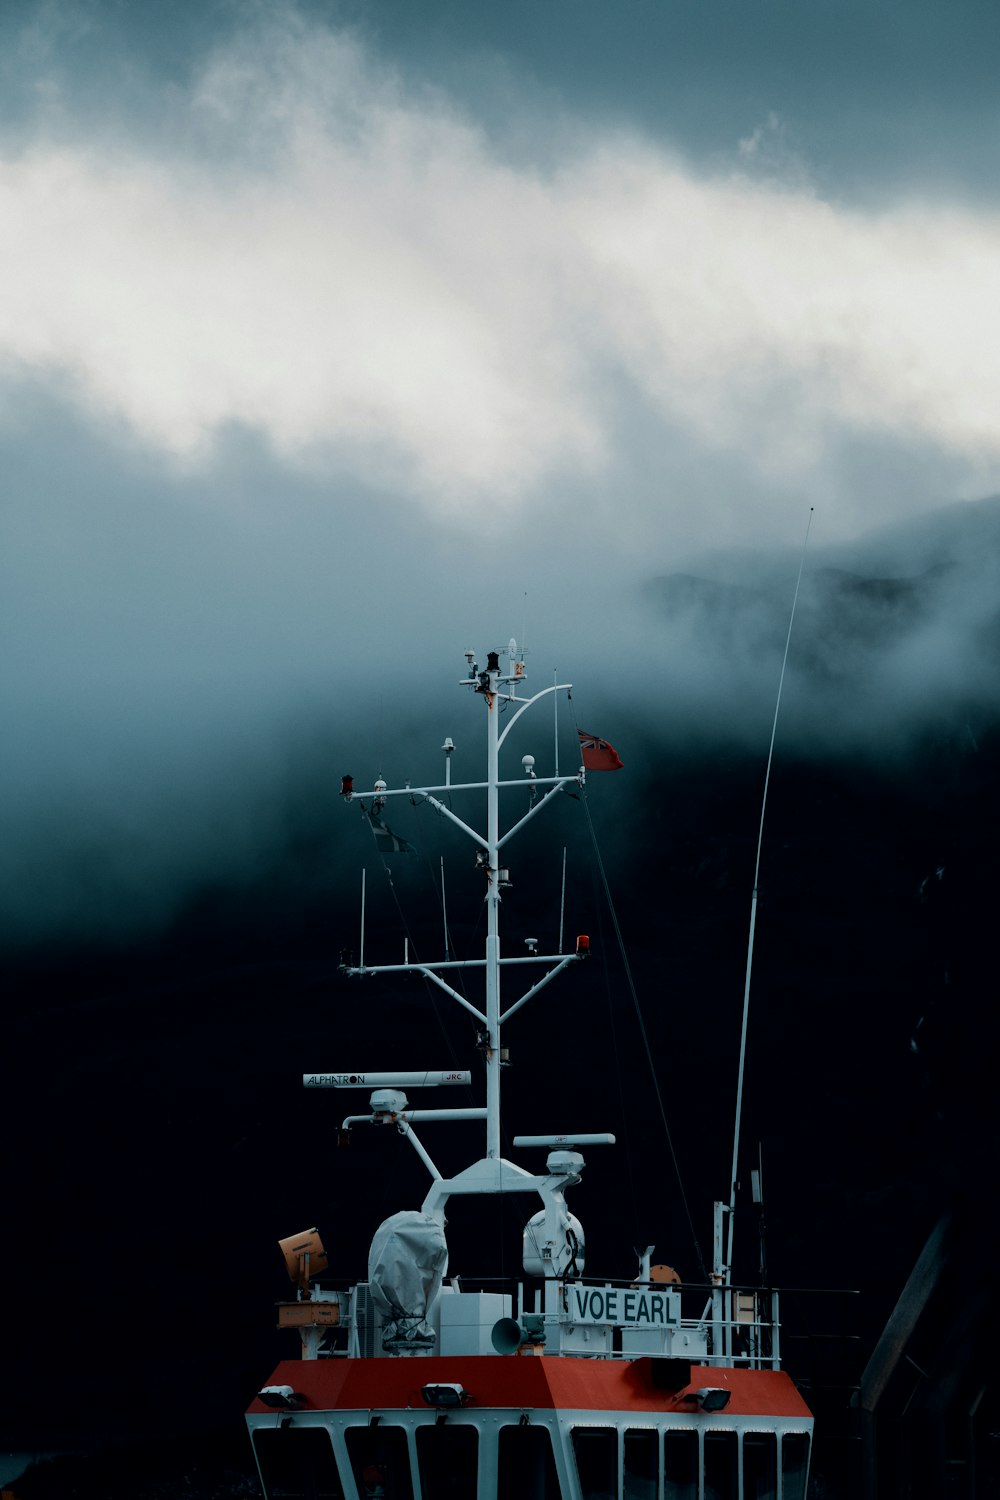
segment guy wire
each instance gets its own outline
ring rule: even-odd
[[[585,787],[581,799],[585,811],[597,865],[615,932],[624,969],[648,1062],[661,1119],[673,1163],[682,1201],[703,1280],[707,1283],[709,1278],[684,1186],[679,1164],[668,1123],[651,1048],[609,885],[589,809]]]

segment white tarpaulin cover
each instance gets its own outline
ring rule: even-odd
[[[426,1319],[427,1310],[439,1291],[447,1269],[448,1253],[443,1227],[436,1219],[415,1210],[398,1212],[383,1222],[375,1233],[369,1253],[368,1276],[371,1297],[383,1320],[383,1348],[429,1346],[435,1342],[435,1332]]]

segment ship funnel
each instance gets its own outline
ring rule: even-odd
[[[522,1346],[528,1344],[545,1344],[543,1315],[525,1313],[520,1322],[512,1317],[502,1318],[493,1327],[491,1337],[493,1346],[497,1353],[505,1355],[514,1353]]]

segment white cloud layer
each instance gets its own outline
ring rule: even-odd
[[[511,162],[458,110],[383,70],[357,39],[284,16],[258,26],[206,65],[187,96],[173,99],[170,131],[158,142],[88,145],[42,129],[33,146],[0,164],[3,277],[0,281],[0,368],[67,380],[83,405],[187,463],[199,463],[218,430],[237,423],[262,432],[282,457],[316,468],[333,457],[365,479],[449,515],[488,501],[502,518],[557,480],[597,482],[615,475],[624,403],[679,432],[701,452],[726,456],[756,485],[821,486],[837,446],[860,438],[935,451],[971,494],[1000,484],[1000,344],[987,330],[1000,298],[1000,216],[912,202],[871,214],[824,203],[802,186],[736,172],[706,179],[637,137],[596,140],[580,125],[571,155],[544,170]]]

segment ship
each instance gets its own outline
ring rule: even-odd
[[[507,849],[523,828],[564,793],[582,795],[589,771],[618,768],[621,760],[609,742],[579,731],[580,763],[560,774],[556,733],[552,775],[541,775],[531,754],[506,778],[510,732],[526,713],[572,692],[568,682],[529,691],[525,652],[511,639],[506,651],[466,652],[460,690],[479,700],[485,722],[486,780],[454,782],[451,738],[444,740],[445,774],[439,785],[390,787],[381,776],[364,792],[346,775],[340,788],[344,805],[359,805],[381,848],[403,848],[388,822],[395,797],[430,806],[471,841],[487,919],[482,957],[423,962],[405,944],[401,963],[366,965],[363,891],[360,954],[343,965],[352,977],[417,975],[474,1018],[482,1104],[448,1104],[473,1083],[473,1069],[416,1067],[407,1071],[351,1069],[303,1075],[303,1088],[340,1090],[347,1101],[339,1132],[380,1125],[404,1136],[427,1173],[426,1193],[419,1208],[402,1208],[374,1227],[365,1278],[345,1286],[315,1228],[279,1241],[295,1294],[278,1306],[278,1326],[298,1333],[300,1357],[280,1361],[251,1402],[245,1417],[266,1500],[806,1500],[814,1429],[813,1415],[782,1362],[779,1291],[732,1280],[731,1204],[714,1204],[712,1270],[701,1284],[684,1281],[649,1248],[627,1255],[620,1280],[586,1277],[584,1228],[566,1199],[580,1185],[589,1151],[615,1147],[615,1137],[578,1118],[552,1122],[553,1133],[513,1136],[517,1162],[502,1155],[501,1100],[505,1022],[591,954],[587,934],[550,952],[532,938],[525,953],[507,952],[501,941],[501,904],[510,881]],[[473,1281],[450,1271],[446,1212],[453,1199],[515,1194],[524,1211],[521,1275]],[[476,1136],[469,1165],[445,1176],[430,1151],[439,1128]],[[480,981],[473,1001],[464,991],[472,977]],[[512,1002],[505,997],[515,981],[525,986]],[[515,815],[501,827],[501,801]]]

